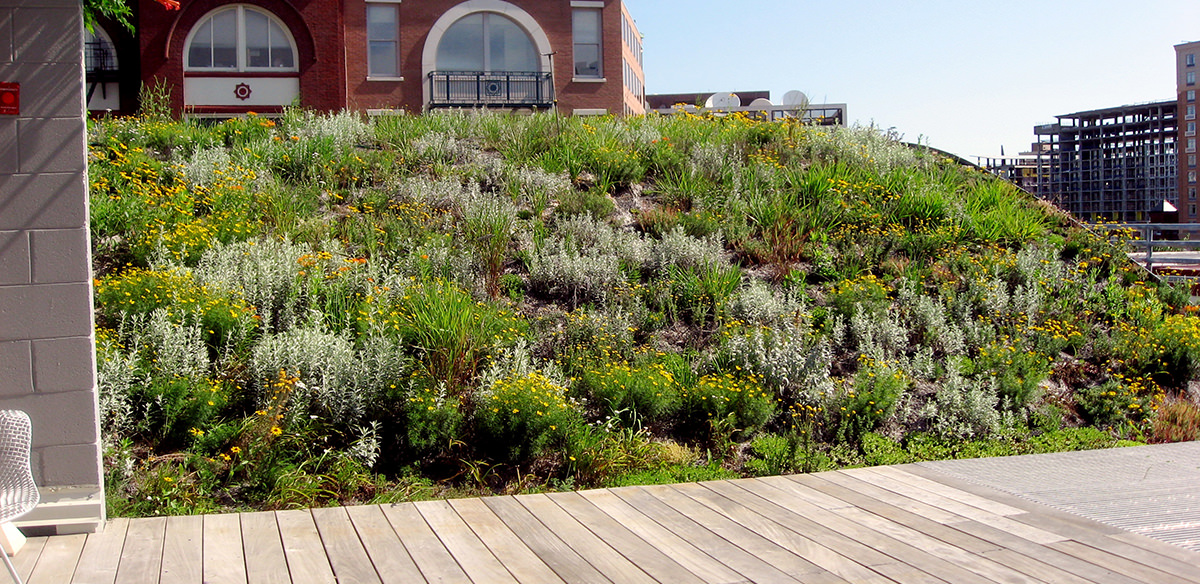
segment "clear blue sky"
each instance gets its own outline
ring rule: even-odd
[[[1200,40],[1200,0],[832,0],[819,2],[808,0],[625,0],[644,37],[647,93],[770,90],[776,103],[788,89],[803,90],[814,103],[847,103],[850,121],[897,129],[908,141],[921,137],[930,145],[965,156],[996,156],[1003,144],[1006,154],[1029,150],[1035,124],[1055,121],[1053,116],[1091,109],[1175,98],[1174,44]]]

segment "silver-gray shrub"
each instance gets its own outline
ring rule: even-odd
[[[845,339],[847,349],[851,349],[880,361],[893,362],[905,354],[908,345],[909,333],[899,315],[894,311],[887,311],[882,314],[867,311],[859,304],[854,315],[850,318]]]
[[[309,416],[319,416],[337,424],[349,427],[359,422],[367,411],[384,393],[384,388],[392,382],[402,379],[407,370],[407,361],[398,343],[379,337],[366,339],[362,351],[356,351],[349,337],[317,328],[297,327],[281,333],[264,336],[252,352],[250,367],[258,383],[258,406],[266,409],[272,398],[267,380],[274,379],[281,370],[297,375],[300,379],[288,399],[287,416],[293,421]]]
[[[513,346],[506,348],[499,348],[490,360],[480,377],[480,385],[485,391],[501,381],[513,377],[523,377],[535,373],[540,374],[556,385],[564,387],[569,386],[569,381],[560,368],[553,360],[543,360],[534,356],[531,347],[526,339],[519,339]]]
[[[299,258],[311,252],[306,246],[278,238],[265,237],[257,239],[223,245],[219,244],[204,253],[193,273],[201,284],[239,291],[246,302],[257,308],[265,330],[285,330],[294,326],[301,315],[305,292],[301,280],[297,276]],[[325,248],[335,248],[340,246],[329,241]]]
[[[689,168],[693,174],[712,180],[718,180],[724,177],[737,174],[742,166],[743,154],[736,145],[711,141],[705,141],[695,145],[690,153],[689,160]]]
[[[160,308],[152,311],[146,320],[144,340],[151,349],[155,357],[155,369],[167,375],[177,377],[200,378],[206,374],[209,367],[208,352],[204,337],[204,331],[197,319],[186,319],[179,323],[175,322],[167,309]]]
[[[1058,259],[1058,251],[1051,246],[1039,245],[1028,245],[1017,252],[1016,269],[1024,284],[1038,284],[1044,287],[1053,286],[1062,280],[1072,276],[1074,272],[1067,269],[1066,264]]]
[[[435,209],[444,210],[451,210],[458,207],[460,200],[465,196],[463,182],[456,177],[430,178],[422,176],[403,180],[397,187],[395,198],[402,201],[411,201],[423,203]]]
[[[193,187],[207,187],[215,183],[223,174],[228,172],[233,167],[233,161],[227,149],[223,147],[216,147],[212,148],[199,149],[188,158],[183,167],[184,178]]]
[[[582,214],[565,219],[558,223],[558,233],[564,247],[596,255],[612,255],[628,266],[643,267],[649,259],[651,244],[639,234],[616,229],[602,220],[598,220],[587,214]]]
[[[483,290],[479,287],[482,283],[475,275],[476,261],[470,249],[443,239],[429,239],[400,259],[394,267],[402,276],[440,279],[457,283],[464,289],[478,295]]]
[[[481,153],[477,147],[468,141],[454,137],[446,133],[440,132],[429,132],[419,137],[412,142],[411,146],[416,155],[422,160],[429,163],[452,164],[469,164],[479,160]]]
[[[581,251],[557,238],[533,253],[530,259],[530,286],[550,295],[568,300],[573,304],[592,301],[604,303],[609,299],[619,284],[626,281],[618,257],[613,253],[592,248]]]
[[[813,405],[822,396],[831,393],[834,384],[829,374],[834,357],[833,347],[826,339],[814,337],[806,327],[785,326],[778,328],[756,327],[730,337],[725,341],[719,351],[719,359],[729,364],[761,377],[765,386],[771,388],[784,400],[794,400]]]
[[[943,355],[962,355],[966,347],[963,332],[948,315],[948,309],[940,299],[918,293],[911,286],[899,287],[897,303],[903,310],[907,327],[923,343]]]
[[[909,146],[901,142],[902,136],[891,130],[885,131],[873,125],[855,125],[847,127],[814,126],[804,128],[806,140],[799,141],[799,148],[809,159],[825,162],[845,162],[857,167],[873,168],[880,173],[899,168],[920,167],[924,161],[932,159],[922,149]]]
[[[142,328],[145,316],[137,316],[123,319],[117,333],[118,338],[131,338],[125,347],[118,346],[115,341],[97,336],[97,384],[99,400],[100,426],[103,434],[107,437],[119,437],[134,425],[131,395],[133,388],[145,382],[139,372],[141,363],[138,338],[122,333],[131,326]]]
[[[945,377],[941,382],[932,400],[926,404],[920,415],[930,420],[933,430],[942,437],[961,439],[977,439],[998,431],[1002,418],[996,407],[999,401],[994,378],[987,376],[972,378],[961,375],[956,364],[948,363]]]
[[[328,113],[299,109],[288,109],[283,122],[288,132],[299,137],[303,140],[320,139],[330,139],[334,145],[341,147],[354,146],[370,140],[374,137],[374,131],[371,125],[366,122],[359,113],[346,110]]]
[[[680,225],[663,235],[662,239],[655,243],[651,255],[651,269],[657,273],[665,273],[672,267],[683,269],[707,269],[726,264],[727,262],[722,236],[718,233],[702,239],[687,235]]]
[[[510,173],[509,180],[522,205],[534,211],[539,213],[549,207],[551,201],[558,199],[572,190],[572,186],[568,176],[563,173],[549,173],[537,166],[518,166]]]
[[[770,326],[778,326],[790,323],[794,324],[807,323],[809,318],[804,301],[795,295],[776,289],[766,282],[751,278],[733,295],[726,307],[731,318],[751,325]]]

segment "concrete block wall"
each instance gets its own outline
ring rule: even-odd
[[[86,133],[83,86],[82,15],[79,0],[0,0],[0,82],[20,83],[20,115],[0,115],[0,409],[23,409],[33,418],[33,470],[45,502],[21,524],[60,533],[94,530],[103,520],[102,470],[96,383],[86,177]]]

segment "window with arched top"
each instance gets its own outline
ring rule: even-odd
[[[106,31],[100,25],[95,25],[93,30],[84,29],[85,55],[85,71],[89,74],[114,72],[119,69],[117,54],[114,43]]]
[[[264,10],[249,5],[232,5],[220,8],[203,17],[192,30],[185,45],[185,70],[192,71],[253,72],[278,72],[297,71],[297,53],[295,43],[286,26],[275,16]]]
[[[532,38],[520,25],[502,14],[491,12],[475,12],[455,21],[445,32],[437,46],[436,69],[444,71],[480,72],[537,72],[541,69],[539,55]]]

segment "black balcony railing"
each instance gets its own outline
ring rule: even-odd
[[[429,74],[430,94],[429,107],[527,107],[550,108],[554,102],[554,91],[551,74],[535,72],[468,72],[434,71]]]

